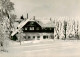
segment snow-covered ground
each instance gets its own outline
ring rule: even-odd
[[[22,45],[19,44],[21,43],[11,41],[8,47],[7,48],[8,52],[0,52],[0,57],[80,57],[80,41],[78,40],[42,40],[40,41],[38,40],[34,41],[29,41],[25,42],[27,41],[22,42]]]

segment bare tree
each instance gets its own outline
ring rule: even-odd
[[[78,36],[79,32],[78,34],[79,29],[79,25],[78,20],[76,25],[77,27],[76,26],[75,38],[78,39],[79,39],[79,34]]]
[[[65,36],[64,40],[65,40],[67,35],[66,36],[67,27],[67,23],[68,22],[64,21],[64,28],[63,26],[64,32],[64,36]]]
[[[58,40],[59,38],[59,22],[56,22],[56,34]]]
[[[23,31],[21,30],[23,29],[19,30],[18,35],[17,33],[18,41],[20,42],[20,46],[23,39]]]

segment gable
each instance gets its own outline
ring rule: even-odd
[[[36,22],[34,21],[30,21],[26,23],[23,27],[42,27]]]

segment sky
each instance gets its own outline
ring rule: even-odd
[[[14,10],[18,17],[19,17],[23,14],[25,18],[28,12],[29,16],[29,17],[33,17],[34,16],[42,18],[45,17],[49,17],[60,16],[64,16],[75,17],[80,16],[80,0],[11,0],[15,5],[14,4],[15,9],[16,10]]]

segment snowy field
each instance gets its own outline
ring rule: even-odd
[[[78,40],[43,40],[41,41],[37,40],[35,41],[29,41],[25,42],[27,41],[22,42],[22,45],[19,44],[21,43],[15,42],[12,41],[12,43],[11,41],[8,47],[7,48],[8,52],[0,52],[0,57],[80,57],[80,41]]]

